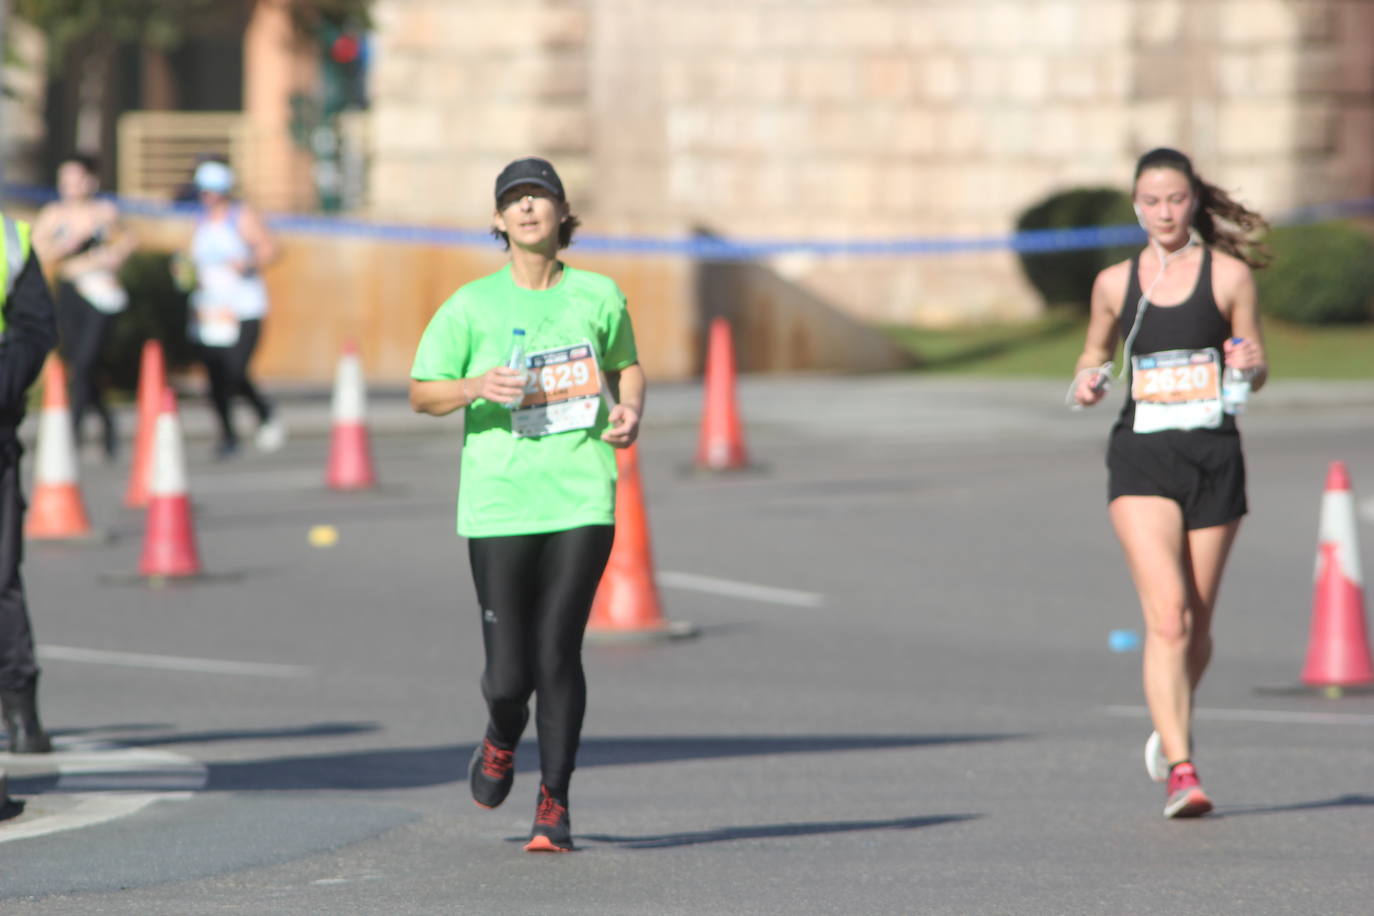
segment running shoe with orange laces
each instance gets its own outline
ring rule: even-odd
[[[505,800],[512,786],[514,777],[515,750],[498,747],[489,738],[485,738],[475,750],[469,764],[469,780],[473,800],[481,807],[490,809],[498,806]]]
[[[526,852],[570,852],[574,850],[570,826],[570,819],[566,802],[556,798],[541,784],[538,804],[530,839],[524,847]]]
[[[1166,803],[1163,814],[1167,818],[1185,818],[1200,817],[1212,811],[1213,804],[1202,788],[1196,769],[1190,761],[1183,761],[1172,766],[1168,778]]]

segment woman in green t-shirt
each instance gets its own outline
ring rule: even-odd
[[[463,286],[438,309],[422,336],[411,373],[410,400],[415,411],[441,416],[466,409],[457,530],[469,540],[469,558],[481,611],[486,663],[481,684],[490,715],[486,733],[470,762],[469,779],[474,801],[492,809],[505,800],[513,782],[515,749],[529,717],[528,700],[536,694],[542,778],[528,851],[571,851],[568,794],[587,699],[580,646],[594,595],[610,551],[614,533],[615,449],[631,446],[637,436],[646,387],[623,294],[609,278],[569,267],[557,258],[578,226],[552,164],[529,157],[510,163],[496,179],[493,233],[505,242],[511,259],[501,270]],[[509,368],[514,340],[522,341],[518,368]]]

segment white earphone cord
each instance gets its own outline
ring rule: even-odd
[[[1160,260],[1159,271],[1150,285],[1142,294],[1138,301],[1132,327],[1126,338],[1123,349],[1121,373],[1118,377],[1124,380],[1130,368],[1133,344],[1143,321],[1143,317],[1148,307],[1150,294],[1164,276],[1170,261],[1186,252],[1192,246],[1199,243],[1198,233],[1190,226],[1188,243],[1172,253],[1164,253],[1163,246],[1151,237],[1150,241]]]

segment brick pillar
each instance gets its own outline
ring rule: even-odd
[[[309,210],[315,207],[316,200],[311,173],[312,158],[295,144],[290,134],[290,100],[293,93],[313,88],[318,77],[313,50],[300,41],[293,28],[286,0],[257,0],[244,39],[244,112],[247,128],[246,160],[238,163],[243,191],[255,205],[268,210]]]

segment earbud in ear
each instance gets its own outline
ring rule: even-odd
[[[1132,208],[1142,229],[1147,229],[1146,223],[1139,205],[1133,203]]]

